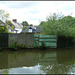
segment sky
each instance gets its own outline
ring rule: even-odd
[[[54,13],[60,13],[64,14],[64,16],[70,15],[74,17],[75,17],[75,1],[0,1],[0,9],[2,9],[9,13],[10,15],[10,19],[17,19],[17,20],[20,24],[22,21],[26,21],[30,24],[37,25],[39,25],[41,21],[45,21],[47,17]]]

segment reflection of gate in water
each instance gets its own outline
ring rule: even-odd
[[[58,63],[57,60],[57,55],[56,51],[52,51],[54,52],[47,52],[43,54],[39,54],[39,59],[38,62],[39,60],[39,65],[49,65]]]
[[[57,48],[57,36],[55,35],[42,35],[34,34],[34,47],[40,47],[42,45],[42,41],[44,43],[46,47],[53,48]]]

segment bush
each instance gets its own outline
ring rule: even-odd
[[[57,47],[60,48],[64,48],[73,47],[74,45],[73,38],[71,37],[59,36],[58,38]]]
[[[42,43],[40,47],[42,49],[46,49],[46,46],[44,42],[42,40],[41,44]]]
[[[16,49],[14,50],[21,48],[26,48],[26,45],[22,44],[18,44],[15,40],[15,43],[14,41],[10,47],[11,48]]]
[[[26,26],[25,26],[21,29],[23,30],[28,27]]]
[[[38,44],[36,40],[34,40],[34,44],[35,44],[34,48],[38,48]]]
[[[66,41],[66,44],[65,45],[67,44],[67,46],[71,45],[72,46],[72,44],[75,44],[75,18],[71,16],[63,16],[63,17],[55,13],[53,15],[48,17],[47,20],[45,22],[42,22],[40,23],[40,26],[42,30],[42,34],[45,34],[45,35],[57,35],[59,37],[63,38],[64,40],[63,40],[64,43]],[[67,44],[68,42],[67,40],[69,40],[69,42],[73,43],[71,44],[69,43],[69,44]],[[59,43],[64,45],[63,43]],[[61,40],[61,42],[63,41]],[[59,16],[60,16],[60,17]],[[59,17],[59,18],[58,18]],[[64,38],[63,37],[64,37]]]
[[[0,48],[0,50],[1,52],[3,48]]]

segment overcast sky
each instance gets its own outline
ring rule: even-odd
[[[17,19],[19,23],[20,22],[21,24],[22,21],[26,21],[30,24],[37,25],[42,21],[45,21],[47,16],[51,15],[50,14],[50,13],[54,13],[61,12],[65,15],[68,16],[66,15],[70,15],[74,17],[75,17],[75,1],[0,1],[0,9],[2,9],[6,11],[8,11],[8,13],[9,13],[11,18],[13,19]]]

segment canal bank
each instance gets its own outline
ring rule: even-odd
[[[75,45],[72,41],[73,38],[63,37],[58,37],[55,35],[48,35],[34,34],[30,33],[24,34],[20,33],[22,34],[14,34],[4,33],[0,33],[0,49],[8,49],[6,48],[11,49],[32,49],[30,50],[35,49],[49,49],[64,48],[70,48],[75,47],[74,45]]]
[[[12,34],[4,33],[0,33],[0,48],[14,48],[12,47],[16,48],[14,47],[20,48],[57,48],[57,36],[55,35],[46,35],[34,34],[30,33],[24,34],[20,33],[22,34]],[[26,47],[24,47],[24,46],[25,46]]]

